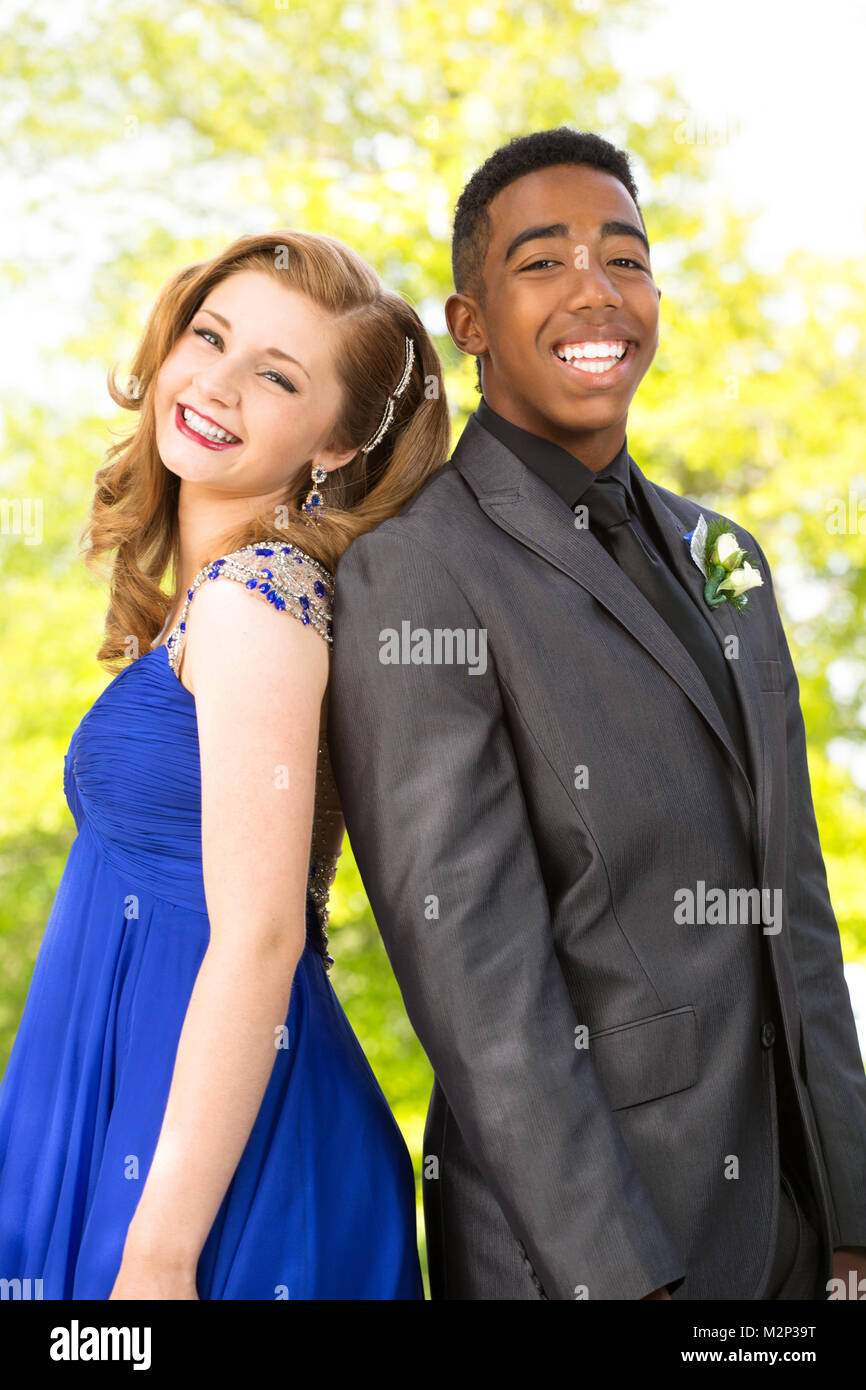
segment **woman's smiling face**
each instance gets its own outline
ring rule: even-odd
[[[270,274],[250,268],[233,273],[210,291],[162,363],[156,382],[155,411],[157,447],[165,467],[187,482],[205,485],[222,494],[255,498],[281,492],[293,475],[307,476],[315,463],[329,470],[353,458],[357,450],[334,452],[328,448],[342,407],[342,390],[336,366],[343,331],[337,321],[301,292],[280,284]]]

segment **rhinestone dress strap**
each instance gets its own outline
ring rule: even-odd
[[[196,591],[203,582],[231,577],[318,632],[332,646],[333,577],[327,569],[296,546],[277,540],[242,548],[204,567],[192,582],[179,620],[166,643],[170,667],[179,680],[188,612]],[[317,916],[317,931],[313,944],[322,956],[327,970],[333,962],[328,952],[327,930],[329,894],[336,872],[344,831],[342,812],[330,762],[327,740],[327,690],[320,715],[320,722],[308,888]]]
[[[179,675],[188,611],[197,589],[208,580],[223,577],[235,579],[249,589],[258,591],[279,609],[287,609],[307,625],[313,626],[332,646],[333,577],[324,566],[293,545],[278,541],[244,547],[203,567],[188,590],[181,616],[166,644],[174,675]]]

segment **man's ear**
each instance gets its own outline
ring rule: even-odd
[[[477,300],[470,296],[456,293],[449,296],[445,303],[444,310],[449,332],[455,344],[461,352],[477,356],[487,350],[487,342],[483,324],[483,315]]]

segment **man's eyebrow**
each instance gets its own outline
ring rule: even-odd
[[[526,229],[515,236],[509,244],[504,259],[506,263],[522,244],[535,239],[567,236],[569,231],[567,225],[562,223],[543,226],[534,226]]]
[[[627,222],[614,220],[604,223],[601,229],[602,238],[619,235],[632,236],[640,240],[649,255],[650,249],[648,239],[644,232],[637,226]]]
[[[526,242],[537,239],[568,236],[570,231],[566,224],[558,223],[556,224],[533,226],[517,234],[508,245],[504,259],[506,263],[517,250]],[[628,235],[639,239],[649,255],[650,249],[648,240],[644,232],[637,226],[627,222],[614,220],[604,223],[601,229],[602,238],[618,235]]]
[[[306,368],[300,362],[276,347],[271,347],[264,350],[267,353],[276,357],[292,362],[296,365],[307,375],[309,380],[310,375]],[[207,312],[228,329],[231,330],[231,326],[230,321],[212,309],[206,308],[201,308],[198,312]]]

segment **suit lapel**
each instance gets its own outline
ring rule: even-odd
[[[588,529],[577,528],[569,506],[508,448],[470,417],[450,460],[473,490],[481,509],[497,525],[580,584],[609,611],[681,687],[725,747],[744,780],[753,804],[756,797],[719,709],[699,668],[659,614]],[[740,643],[740,659],[732,663],[753,762],[757,772],[758,803],[762,842],[768,817],[765,740],[760,719],[761,700],[756,671],[746,641]],[[690,591],[706,608],[711,623],[720,640],[732,629],[730,616],[723,620],[703,603],[703,578],[691,558],[681,535],[695,523],[682,524],[660,499],[654,487],[635,466],[640,488],[671,546],[673,562]]]
[[[754,776],[759,835],[762,848],[762,870],[766,851],[769,822],[771,782],[767,758],[768,740],[759,680],[747,632],[750,615],[738,613],[726,603],[714,609],[707,604],[703,596],[704,577],[694,562],[683,536],[693,528],[696,520],[696,504],[671,496],[671,505],[667,504],[658,490],[645,476],[635,462],[631,460],[635,486],[655,518],[666,544],[671,563],[722,646],[731,634],[739,636],[738,655],[730,661],[734,684],[742,713]],[[680,506],[680,515],[674,512],[671,506]]]

